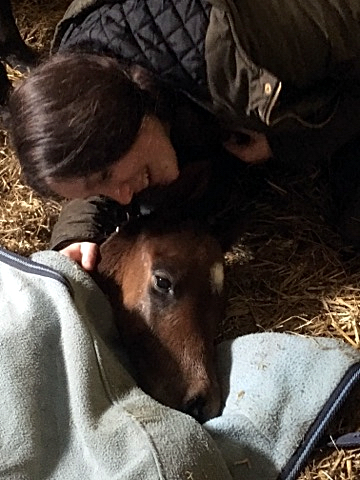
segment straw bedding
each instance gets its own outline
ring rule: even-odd
[[[226,256],[226,272],[228,300],[227,314],[219,331],[219,340],[250,332],[268,330],[339,338],[358,349],[360,344],[359,302],[360,296],[360,258],[352,248],[344,245],[328,221],[330,201],[326,178],[319,167],[310,165],[299,171],[272,164],[251,169],[248,175],[248,200],[235,206],[236,216],[246,219],[246,230]],[[40,198],[22,183],[19,168],[5,131],[0,130],[0,244],[13,251],[26,255],[38,250],[47,248],[50,232],[60,209],[60,204]],[[13,0],[14,12],[22,34],[27,43],[46,56],[54,27],[70,2],[66,0]],[[303,480],[339,480],[360,478],[360,449],[343,451],[319,452],[299,478]],[[9,70],[10,79],[17,81],[22,77],[18,72]],[[355,418],[353,428],[358,428]]]

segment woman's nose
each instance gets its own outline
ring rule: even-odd
[[[133,191],[129,184],[125,184],[116,188],[115,192],[114,192],[110,195],[111,197],[122,205],[127,205],[131,202],[133,195]]]

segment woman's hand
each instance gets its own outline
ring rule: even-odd
[[[224,142],[223,145],[230,153],[247,163],[254,164],[262,163],[272,157],[272,152],[265,135],[254,131],[247,130],[243,130],[239,133],[249,138],[245,143],[239,143],[235,132],[231,135],[229,139]]]
[[[96,243],[88,242],[76,242],[60,250],[60,254],[61,253],[67,256],[78,263],[84,270],[89,271],[94,270],[96,264],[97,258],[99,251],[99,247]]]

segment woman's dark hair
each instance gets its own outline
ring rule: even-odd
[[[163,121],[167,115],[158,94],[148,89],[149,78],[141,68],[126,69],[114,58],[102,55],[72,52],[65,54],[56,54],[34,70],[12,93],[9,100],[9,107],[11,118],[11,139],[18,156],[26,182],[38,192],[46,195],[50,194],[48,185],[51,180],[85,177],[106,169],[128,151],[134,142],[145,115],[155,114]]]

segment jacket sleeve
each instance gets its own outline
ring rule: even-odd
[[[58,220],[54,227],[50,242],[50,249],[59,250],[74,242],[85,241],[97,243],[104,241],[107,236],[115,230],[117,226],[126,220],[127,216],[127,208],[108,198],[95,196],[84,199],[77,199],[70,201],[63,207]]]

